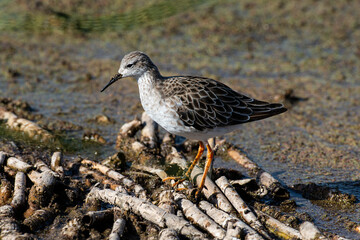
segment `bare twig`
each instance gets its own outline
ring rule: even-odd
[[[116,219],[113,225],[112,230],[109,236],[109,240],[120,240],[123,235],[126,223],[125,219],[121,218],[117,218],[119,219]]]

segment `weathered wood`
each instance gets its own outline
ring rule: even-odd
[[[248,170],[250,175],[256,177],[260,184],[264,186],[274,198],[284,199],[288,199],[290,196],[289,192],[282,186],[280,182],[273,177],[268,173],[262,169],[255,163],[248,158],[243,154],[241,154],[236,150],[233,148],[229,148],[228,151],[229,156],[242,166]]]
[[[86,225],[89,226],[93,226],[101,224],[105,222],[108,222],[113,219],[114,214],[112,209],[105,209],[107,210],[95,211],[90,211],[85,214],[82,218],[82,222]]]
[[[36,138],[43,141],[46,141],[54,139],[53,135],[52,135],[47,131],[45,130],[35,123],[26,119],[22,118],[20,118],[12,112],[6,111],[6,109],[2,107],[0,107],[0,119],[6,121],[6,124],[9,128],[26,133],[29,137],[34,138]]]
[[[9,205],[5,205],[1,207],[0,208],[0,238],[3,240],[11,240],[15,239],[21,235],[20,228],[16,221],[14,217],[14,212],[13,208]]]
[[[174,197],[175,201],[177,204],[182,210],[186,218],[190,220],[195,224],[199,226],[203,229],[210,233],[213,237],[217,238],[222,239],[226,236],[226,231],[220,226],[215,222],[207,215],[197,208],[195,204],[193,204],[190,200],[186,199],[185,195],[178,193],[174,193]]]
[[[302,235],[302,239],[307,240],[325,240],[327,239],[319,230],[314,224],[308,221],[306,221],[302,223],[299,228],[300,234],[301,237]]]
[[[13,157],[9,157],[6,161],[7,162],[6,165],[11,168],[18,171],[27,172],[31,169],[32,169],[32,166],[21,160],[17,158]]]
[[[222,176],[215,181],[221,190],[229,200],[244,220],[247,223],[254,229],[266,238],[271,240],[271,238],[268,234],[265,229],[252,211],[247,205],[245,202],[230,184],[225,176]]]
[[[123,137],[131,137],[135,135],[138,130],[142,127],[141,121],[139,119],[135,119],[127,123],[123,124],[119,131],[119,135]]]
[[[101,201],[120,207],[121,209],[128,210],[161,227],[168,227],[176,230],[181,234],[186,236],[190,238],[196,238],[205,239],[204,234],[199,231],[195,228],[187,221],[182,218],[175,215],[171,214],[147,201],[125,194],[121,193],[108,189],[102,190],[94,186],[87,197],[86,202],[89,203],[100,200]]]
[[[26,201],[26,175],[22,172],[17,172],[16,177],[15,175],[14,190],[14,195],[11,204],[12,208],[13,206],[14,211],[16,211],[20,210],[25,207]]]
[[[136,164],[132,164],[131,167],[132,168],[153,174],[157,175],[160,179],[163,179],[167,177],[167,175],[165,171],[164,170],[151,167],[143,165]]]
[[[52,223],[53,220],[55,216],[54,209],[48,208],[44,208],[46,209],[39,209],[35,211],[32,215],[24,220],[24,225],[28,227],[31,231],[36,231]]]
[[[59,176],[63,176],[64,172],[63,166],[63,157],[61,152],[54,152],[51,158],[51,164],[50,162],[51,169],[59,174],[61,175]]]
[[[288,226],[274,218],[260,211],[256,210],[255,210],[259,217],[259,218],[264,225],[275,235],[283,239],[289,239],[293,240],[298,239],[302,239],[302,237],[299,231],[295,229]]]
[[[121,218],[117,218],[119,219],[116,219],[113,225],[112,230],[109,236],[109,240],[120,240],[123,236],[124,231],[126,223],[125,219]]]
[[[161,230],[159,234],[159,240],[179,240],[179,238],[177,232],[175,230],[167,228],[166,228],[162,230]]]
[[[56,179],[54,175],[49,171],[45,171],[40,173],[36,171],[31,171],[28,175],[29,179],[35,184],[31,187],[30,192],[28,198],[28,203],[31,209],[36,210],[47,206],[53,194],[54,187],[56,183]]]
[[[228,225],[230,224],[234,224],[235,226],[239,226],[243,236],[244,236],[244,240],[260,240],[264,238],[257,233],[257,232],[245,223],[236,217],[233,216],[221,210],[216,208],[215,206],[210,203],[206,201],[201,201],[199,204],[199,208],[202,210],[213,219],[217,223],[223,227],[224,229],[228,229]]]
[[[90,160],[84,159],[81,163],[85,165],[89,165],[94,169],[98,170],[99,171],[103,174],[109,177],[122,184],[128,188],[133,190],[136,196],[137,196],[142,199],[148,199],[146,193],[145,189],[140,185],[136,183],[131,179],[130,179],[116,171],[111,169],[110,168],[103,165]]]

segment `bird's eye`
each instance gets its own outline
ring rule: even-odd
[[[125,66],[127,67],[125,68],[130,68],[135,64],[129,64]]]

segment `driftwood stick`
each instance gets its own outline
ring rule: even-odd
[[[93,187],[87,197],[86,202],[89,203],[100,200],[107,203],[117,206],[125,210],[129,210],[136,214],[141,216],[145,219],[161,227],[168,227],[176,230],[181,234],[186,236],[190,238],[196,238],[205,239],[204,234],[199,231],[185,220],[184,219],[173,214],[171,214],[147,201],[131,196],[108,189],[101,190],[97,187]]]
[[[49,132],[45,130],[35,123],[26,119],[20,118],[18,116],[11,112],[5,110],[4,108],[0,107],[0,120],[5,120],[7,126],[12,129],[26,133],[29,137],[33,138],[37,138],[43,141],[45,141],[50,140],[54,138]]]
[[[255,215],[247,205],[244,201],[230,184],[225,176],[222,176],[215,181],[216,183],[226,196],[241,216],[245,221],[247,223],[254,229],[266,238],[271,240],[271,238],[267,233],[262,225]]]
[[[229,222],[226,232],[226,236],[225,236],[224,240],[233,240],[238,239],[240,240],[241,236],[241,228],[237,225],[236,225],[231,222]]]
[[[82,219],[82,221],[85,225],[89,226],[93,226],[101,224],[105,222],[108,222],[113,219],[114,214],[112,209],[105,209],[107,210],[97,211],[90,211],[85,214]]]
[[[299,228],[300,232],[300,234],[304,240],[325,240],[327,239],[319,230],[314,224],[308,221],[306,221],[302,223]]]
[[[179,240],[179,238],[177,232],[175,230],[167,228],[166,228],[162,230],[161,230],[159,234],[159,240]]]
[[[131,121],[127,123],[126,123],[120,128],[119,133],[122,137],[131,137],[135,135],[138,130],[142,127],[141,122],[139,119],[135,119]]]
[[[299,231],[295,229],[288,226],[274,218],[260,211],[256,210],[255,210],[259,217],[261,221],[267,228],[271,232],[277,236],[283,239],[303,239]]]
[[[141,132],[141,141],[147,146],[150,148],[154,148],[157,146],[158,140],[158,135],[157,137],[158,129],[158,124],[151,119],[149,115],[145,112],[143,112],[141,119],[143,127],[144,126]]]
[[[9,205],[5,205],[1,207],[0,208],[0,220],[1,218],[0,225],[0,238],[3,240],[9,240],[16,239],[21,234],[20,232],[20,228],[16,221],[14,217],[14,213],[13,208]]]
[[[125,219],[121,218],[118,218],[114,223],[112,229],[112,230],[109,236],[109,240],[120,240],[123,236],[124,231],[126,223]]]
[[[228,151],[229,156],[236,161],[240,165],[248,170],[250,175],[256,177],[261,185],[265,186],[266,188],[274,197],[284,199],[288,199],[290,196],[289,192],[282,186],[280,182],[273,177],[268,173],[259,167],[259,166],[244,155],[239,153],[238,151],[231,147]]]
[[[201,201],[199,204],[200,209],[202,210],[208,215],[216,222],[220,225],[225,229],[227,229],[229,224],[234,224],[234,226],[239,226],[240,229],[243,235],[245,240],[259,240],[264,239],[257,232],[245,223],[236,217],[232,216],[229,214],[223,211],[218,209],[213,205],[210,203],[206,201]]]
[[[190,200],[186,199],[185,195],[178,193],[174,193],[174,197],[177,204],[182,210],[187,219],[191,219],[195,224],[199,226],[203,229],[210,233],[213,237],[217,238],[222,239],[225,237],[226,233],[224,229],[215,222],[207,215],[197,208],[195,204],[193,204]]]
[[[13,206],[14,211],[16,211],[24,207],[26,203],[26,177],[24,173],[22,172],[17,172],[16,177],[15,175],[14,190],[14,195],[11,204],[12,208]]]
[[[101,164],[97,163],[93,161],[84,159],[81,163],[85,165],[89,165],[94,169],[98,170],[99,171],[103,174],[107,176],[124,185],[130,189],[134,189],[135,195],[142,199],[148,199],[146,195],[146,192],[144,188],[140,185],[136,183],[132,180],[117,172]]]
[[[54,210],[49,208],[44,208],[46,209],[41,209],[37,210],[29,217],[24,220],[24,225],[28,227],[31,231],[36,231],[44,227],[49,224],[51,224],[55,216]]]
[[[13,157],[9,157],[7,160],[7,166],[15,170],[25,172],[25,173],[32,169],[32,166],[23,161],[18,159],[18,158]]]

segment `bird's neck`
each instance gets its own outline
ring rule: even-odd
[[[149,87],[154,87],[157,81],[162,80],[163,78],[159,72],[157,68],[153,68],[155,69],[150,69],[139,76],[137,80],[139,85],[145,85]]]

